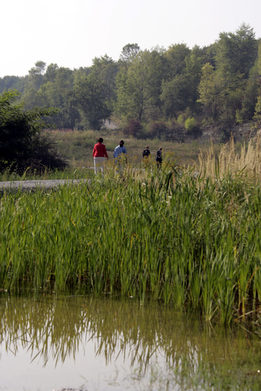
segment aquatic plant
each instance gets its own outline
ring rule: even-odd
[[[83,291],[98,294],[117,294],[136,297],[142,300],[148,298],[159,300],[180,310],[199,311],[207,320],[216,319],[225,324],[230,324],[233,319],[246,319],[251,315],[254,320],[257,316],[261,298],[261,186],[251,184],[239,176],[234,178],[228,176],[215,181],[196,175],[189,170],[166,167],[161,170],[151,170],[138,172],[131,168],[127,169],[123,177],[111,170],[103,177],[96,176],[89,184],[65,185],[53,191],[44,192],[40,190],[30,193],[3,194],[0,204],[1,215],[0,226],[0,286],[9,292],[20,293],[24,291]]]

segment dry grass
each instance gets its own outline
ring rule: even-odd
[[[261,178],[261,137],[256,137],[258,138],[250,140],[248,144],[244,144],[237,148],[233,138],[226,144],[221,147],[219,152],[216,153],[213,143],[210,147],[208,151],[201,151],[199,155],[199,167],[200,175],[215,178],[222,178],[229,175],[234,176],[240,174],[244,175],[251,179],[260,180]]]

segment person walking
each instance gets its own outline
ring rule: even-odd
[[[127,154],[127,151],[124,145],[124,142],[125,141],[121,140],[118,146],[115,147],[114,151],[113,156],[116,160],[114,161],[117,161],[117,158],[122,154]]]
[[[145,146],[147,147],[143,150],[143,155],[142,153],[143,158],[149,158],[150,155],[150,151],[149,146]]]
[[[142,155],[143,157],[143,164],[144,168],[148,168],[149,166],[150,155],[151,153],[149,147],[150,146],[146,146],[145,150],[144,148]]]
[[[104,170],[104,166],[105,158],[109,159],[108,158],[108,155],[106,150],[106,146],[103,143],[103,138],[99,138],[97,142],[94,146],[92,156],[93,154],[94,166],[94,171],[96,175],[99,169],[103,174]]]
[[[124,141],[122,140],[121,139],[119,145],[116,146],[114,150],[113,156],[115,160],[116,170],[120,173],[122,172],[124,163],[126,163],[127,159],[126,158],[127,151],[124,145]]]
[[[162,148],[159,148],[156,154],[156,157],[157,167],[160,168],[162,163]]]

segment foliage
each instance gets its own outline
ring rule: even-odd
[[[188,117],[185,121],[184,126],[187,132],[187,134],[195,138],[200,136],[201,135],[201,131],[198,125],[197,120],[193,117]]]
[[[137,137],[141,136],[142,129],[142,125],[141,125],[140,121],[139,121],[135,119],[130,119],[129,121],[128,119],[126,126],[125,124],[124,131],[125,135],[134,137],[139,138]]]
[[[168,127],[166,123],[163,121],[152,121],[152,122],[148,124],[148,132],[150,137],[152,138],[156,138],[160,139],[165,137],[168,131]]]
[[[88,126],[93,129],[100,129],[103,121],[110,116],[111,112],[109,107],[106,101],[106,83],[98,80],[95,74],[91,73],[86,76],[85,75],[81,75],[75,80],[74,87],[75,98],[77,106],[79,107],[82,115],[83,121],[82,121],[85,126]]]
[[[120,57],[120,61],[124,63],[129,63],[136,57],[140,50],[140,48],[138,44],[136,43],[131,44],[129,43],[122,48],[122,51]]]
[[[247,78],[251,69],[253,66],[257,57],[257,43],[253,29],[249,26],[244,24],[234,33],[221,33],[220,38],[217,45],[217,52],[216,56],[217,68],[232,75],[233,74],[241,74],[245,78]]]
[[[123,122],[134,119],[142,123],[144,129],[152,121],[171,121],[177,119],[181,113],[188,112],[199,122],[199,127],[213,125],[220,129],[220,134],[227,128],[231,128],[238,123],[242,123],[253,120],[257,98],[261,93],[261,41],[255,38],[255,33],[250,26],[243,23],[236,32],[222,32],[214,44],[201,48],[196,46],[191,49],[185,44],[173,44],[167,50],[163,48],[154,48],[150,50],[141,50],[137,43],[129,43],[123,47],[119,60],[115,61],[106,55],[99,58],[95,58],[91,66],[72,70],[52,64],[47,66],[43,61],[38,61],[25,77],[7,76],[0,80],[0,92],[15,89],[21,91],[21,101],[27,110],[37,107],[53,107],[57,109],[56,114],[48,124],[48,128],[70,129],[91,128],[99,130],[107,119],[114,118]]]
[[[0,171],[8,169],[22,173],[28,168],[40,170],[46,168],[64,167],[65,163],[55,152],[51,143],[48,139],[39,133],[43,126],[43,117],[50,114],[50,110],[45,110],[35,109],[31,111],[24,111],[21,106],[14,104],[17,94],[13,92],[6,92],[0,96]]]
[[[186,99],[189,95],[190,84],[186,76],[182,74],[177,74],[172,80],[163,82],[162,85],[162,92],[160,97],[162,102],[163,112],[166,118],[170,118],[177,117],[180,112],[185,110],[188,105],[188,103]]]
[[[115,111],[119,117],[135,118],[139,121],[148,121],[152,118],[155,119],[160,113],[160,100],[161,84],[163,72],[163,60],[160,54],[155,49],[152,52],[146,51],[138,53],[127,65],[122,66],[116,79],[117,97],[115,105]]]
[[[257,122],[260,127],[261,123],[261,96],[258,96],[255,108],[254,119]]]
[[[38,291],[51,289],[57,292],[79,289],[101,295],[117,293],[125,297],[133,296],[140,300],[148,298],[162,301],[180,310],[199,311],[206,320],[218,319],[222,324],[231,324],[234,318],[245,319],[251,312],[255,317],[261,297],[260,249],[261,222],[260,217],[261,196],[260,187],[249,184],[239,176],[233,179],[228,176],[212,181],[206,176],[195,176],[193,172],[163,166],[162,171],[144,170],[137,177],[137,171],[126,170],[124,182],[111,171],[102,180],[95,178],[89,183],[63,187],[46,193],[38,191],[32,194],[4,194],[1,200],[1,218],[0,279],[1,287],[11,292],[20,292],[28,288]]]
[[[185,129],[189,132],[190,132],[196,127],[197,123],[197,122],[194,117],[190,117],[186,119],[185,122]]]

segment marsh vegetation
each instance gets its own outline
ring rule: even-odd
[[[221,172],[222,150],[218,158],[214,157],[211,165],[211,152],[200,164],[197,172],[190,167],[176,166],[167,161],[160,171],[154,165],[141,171],[127,165],[122,177],[109,166],[104,177],[96,176],[88,183],[72,186],[66,185],[54,191],[28,193],[4,194],[1,200],[1,215],[0,282],[3,289],[17,294],[28,290],[36,292],[79,292],[116,295],[161,301],[178,310],[199,312],[205,320],[216,320],[227,325],[234,321],[251,319],[256,326],[260,320],[261,274],[260,264],[261,244],[261,216],[260,163],[257,158],[251,177],[249,170],[240,168]],[[206,169],[213,166],[214,162],[219,163],[212,176]],[[237,161],[244,159],[246,155],[241,150]],[[235,164],[236,151],[230,150]],[[255,157],[259,156],[257,143]]]

